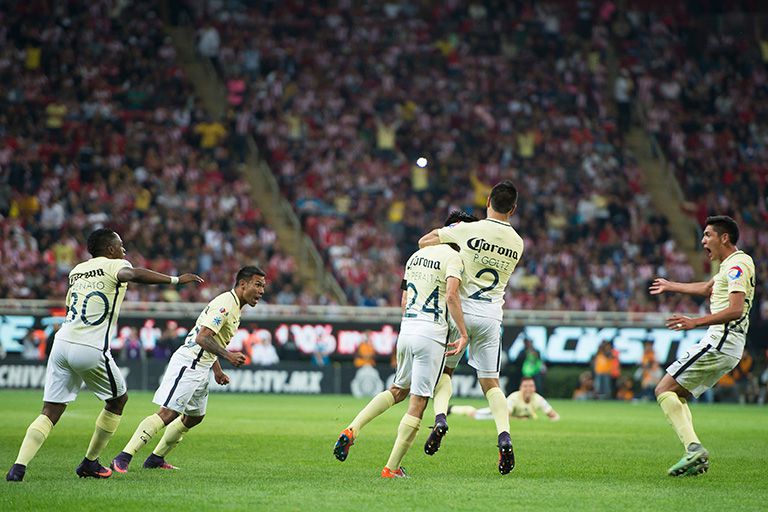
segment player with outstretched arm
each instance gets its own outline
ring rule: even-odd
[[[89,234],[87,246],[92,258],[75,266],[69,274],[69,286],[66,299],[67,314],[62,326],[56,333],[47,366],[42,412],[29,426],[15,462],[5,477],[9,481],[23,481],[29,462],[33,459],[64,412],[69,403],[75,400],[83,383],[100,399],[105,401],[105,406],[96,419],[95,430],[83,460],[76,470],[78,477],[108,478],[113,472],[99,463],[98,458],[117,429],[128,397],[126,383],[110,352],[110,343],[129,282],[144,284],[172,284],[203,283],[202,279],[194,274],[171,276],[141,268],[134,268],[125,258],[125,251],[120,235],[109,229],[99,229]]]
[[[711,261],[720,261],[719,272],[707,282],[687,283],[671,282],[662,278],[655,279],[650,288],[650,293],[655,295],[667,292],[676,292],[710,297],[710,314],[696,319],[674,313],[666,322],[667,327],[676,331],[681,331],[708,326],[705,336],[681,358],[670,365],[655,390],[657,400],[684,447],[685,452],[681,459],[667,470],[670,476],[698,475],[709,469],[709,452],[702,445],[694,430],[691,412],[686,400],[700,395],[715,385],[721,377],[737,366],[743,354],[749,322],[749,314],[754,300],[755,282],[755,269],[753,259],[738,248],[739,230],[737,223],[729,216],[712,216],[707,218],[701,242]]]

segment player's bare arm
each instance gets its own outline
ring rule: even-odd
[[[419,241],[419,248],[425,248],[423,247],[438,245],[440,241],[438,233],[438,229],[434,229],[429,233],[423,236]]]
[[[669,281],[663,278],[656,278],[649,288],[650,295],[658,295],[666,292],[681,293],[693,295],[706,296],[710,296],[714,282],[714,278],[706,282],[684,283]]]
[[[552,421],[559,421],[560,419],[560,415],[553,409],[547,413],[548,418]]]
[[[219,361],[217,360],[212,364],[212,369],[216,383],[220,385],[225,385],[229,384],[230,380],[229,376],[224,372]]]
[[[144,268],[136,268],[126,267],[117,272],[117,277],[120,282],[130,282],[144,284],[177,284],[181,285],[191,283],[202,283],[205,281],[196,274],[186,273],[178,277],[168,275]]]
[[[407,292],[403,290],[401,298],[401,315],[404,316],[405,314],[407,303]]]
[[[448,310],[456,325],[459,332],[460,336],[455,342],[447,344],[449,349],[446,353],[447,356],[451,356],[463,351],[468,343],[468,337],[465,324],[458,291],[462,280],[455,277],[448,277],[446,283],[446,302]]]
[[[667,327],[672,330],[681,331],[712,325],[725,324],[731,321],[739,319],[743,315],[745,300],[745,292],[731,292],[729,295],[729,306],[725,309],[716,313],[698,318],[692,318],[677,314],[672,315],[666,322]]]
[[[195,340],[198,346],[211,353],[225,359],[230,362],[233,366],[238,367],[242,365],[246,360],[245,355],[240,352],[230,352],[216,342],[214,338],[215,333],[209,327],[202,327]]]

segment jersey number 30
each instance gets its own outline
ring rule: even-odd
[[[82,323],[88,326],[95,326],[101,324],[106,319],[109,312],[109,302],[107,297],[102,292],[96,291],[92,291],[84,297],[80,313],[80,319]],[[99,318],[92,322],[87,319],[87,307],[90,300],[95,297],[102,301],[104,306],[103,312]],[[76,307],[79,299],[79,294],[73,291],[71,295],[72,301],[69,306],[65,321],[67,323],[73,322],[78,316],[78,312]]]
[[[439,287],[435,287],[431,294],[427,298],[422,308],[422,312],[431,313],[434,315],[434,320],[435,322],[439,321],[440,316],[444,311],[439,306]],[[412,283],[408,283],[407,288],[413,291],[413,296],[410,302],[407,304],[406,309],[405,317],[410,318],[417,317],[416,313],[412,313],[406,312],[413,307],[418,297],[418,292],[416,288]],[[434,307],[429,307],[431,303]]]

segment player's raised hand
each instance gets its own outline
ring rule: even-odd
[[[178,284],[182,285],[190,283],[197,283],[199,284],[205,281],[199,276],[195,274],[190,273],[186,273],[179,276],[179,280]]]
[[[674,314],[666,320],[666,326],[670,329],[676,331],[683,331],[692,329],[696,327],[694,319],[678,314]]]
[[[230,383],[230,379],[228,375],[224,372],[214,373],[215,380],[217,384],[222,385],[226,385]]]
[[[669,281],[663,278],[656,278],[653,282],[649,288],[650,295],[657,295],[671,290]]]
[[[447,344],[448,350],[445,355],[448,356],[452,356],[461,353],[466,347],[468,343],[468,338],[464,336],[460,336],[456,341]]]
[[[233,366],[238,367],[244,364],[246,360],[246,356],[240,352],[229,352],[227,358],[227,359]]]

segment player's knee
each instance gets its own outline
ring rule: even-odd
[[[422,418],[428,402],[428,398],[414,395],[411,395],[408,410],[408,414],[415,417]]]
[[[455,370],[455,368],[450,368],[446,366],[443,370],[443,373],[447,374],[448,376],[452,376]]]
[[[171,422],[176,419],[179,415],[179,413],[170,409],[164,407],[160,407],[162,408],[156,413],[162,420],[166,426]]]
[[[185,427],[191,428],[201,423],[206,415],[196,416],[190,416],[184,415],[181,420]]]
[[[490,389],[496,387],[500,387],[499,379],[495,378],[478,378],[482,390],[485,395]]]
[[[396,386],[392,386],[389,390],[392,395],[396,403],[402,402],[409,394],[409,389],[400,388]]]
[[[55,403],[51,402],[44,402],[43,408],[41,414],[45,415],[50,420],[53,425],[57,425],[56,424],[62,415],[66,407],[66,404]]]
[[[105,409],[110,412],[116,414],[121,415],[126,404],[128,400],[128,395],[126,393],[114,399],[106,401]]]

